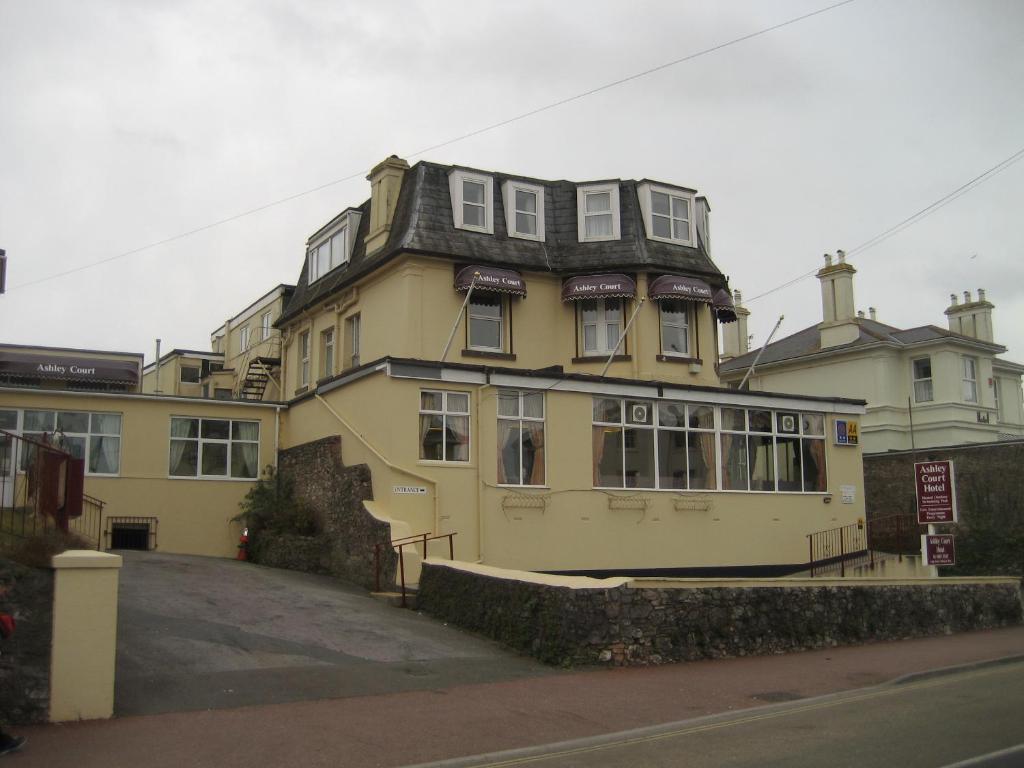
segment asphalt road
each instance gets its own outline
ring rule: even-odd
[[[412,611],[398,610],[372,598],[363,590],[334,579],[223,559],[124,551],[120,581],[115,696],[115,714],[119,717],[374,695],[560,673],[532,660],[514,655],[493,642],[466,634]]]
[[[540,768],[607,768],[623,766],[707,768],[797,768],[891,766],[906,768],[939,768],[955,764],[996,767],[1024,765],[1024,662],[986,666],[954,674],[922,675],[901,682],[795,702],[559,744],[428,764],[436,768],[492,768],[528,765]]]

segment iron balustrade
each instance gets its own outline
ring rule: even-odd
[[[919,526],[914,515],[894,514],[808,534],[810,576],[837,572],[844,577],[847,566],[853,567],[864,566],[873,567],[879,553],[895,553],[901,561],[903,555],[919,553],[920,540],[918,533]]]
[[[404,547],[423,544],[422,560],[428,556],[428,542],[443,539],[448,539],[449,547],[449,559],[454,561],[454,547],[453,538],[456,534],[455,532],[444,534],[432,535],[428,532],[423,533],[392,540],[386,544],[379,542],[375,544],[374,556],[375,566],[375,592],[381,592],[381,553],[385,547],[398,549],[401,593],[401,607],[407,607],[407,587],[405,579],[404,556]]]

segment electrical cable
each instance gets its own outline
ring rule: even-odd
[[[409,158],[415,158],[427,153],[506,126],[519,121],[591,96],[598,93],[758,37],[850,4],[857,0],[842,0],[836,3],[759,30],[701,50],[662,64],[513,116],[419,150],[405,156]],[[177,241],[315,193],[364,175],[365,171],[359,171],[201,226],[118,254],[20,284],[8,287],[8,291],[23,288],[57,279]]]

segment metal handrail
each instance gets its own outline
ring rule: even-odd
[[[384,546],[391,548],[398,547],[401,594],[401,607],[407,607],[407,589],[405,580],[404,557],[404,546],[423,544],[423,559],[427,557],[427,544],[431,541],[447,538],[449,542],[449,559],[454,561],[454,543],[453,538],[458,532],[432,535],[428,532],[398,538],[390,541],[386,544],[379,542],[375,543],[374,557],[375,561],[375,592],[381,592],[381,552]]]
[[[896,543],[898,557],[902,562],[904,526],[908,531],[918,525],[915,516],[903,513],[897,513],[807,534],[809,550],[809,567],[811,577],[815,576],[817,571],[838,565],[841,577],[845,575],[846,564],[857,565],[867,563],[870,568],[874,566],[876,533],[883,523],[895,522]]]

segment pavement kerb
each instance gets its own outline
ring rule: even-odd
[[[500,768],[540,761],[548,757],[566,753],[582,753],[626,742],[650,741],[674,735],[682,735],[682,731],[694,731],[728,724],[766,718],[814,705],[823,706],[890,690],[895,691],[913,684],[922,684],[930,680],[1024,661],[1024,654],[1002,657],[904,675],[876,685],[804,698],[798,700],[776,703],[667,723],[553,743],[402,766],[402,768]]]

